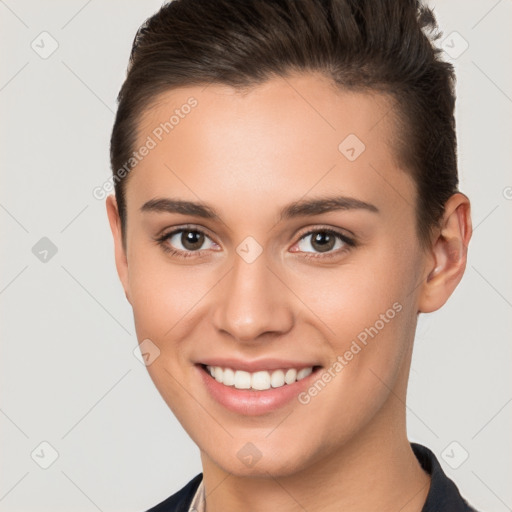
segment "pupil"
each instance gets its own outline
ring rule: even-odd
[[[324,232],[318,232],[316,236],[313,239],[313,245],[318,244],[320,245],[314,248],[324,252],[329,250],[333,248],[334,237],[328,233]]]
[[[201,233],[193,231],[185,231],[182,235],[182,239],[181,241],[184,247],[189,250],[193,250],[201,247],[205,236]]]

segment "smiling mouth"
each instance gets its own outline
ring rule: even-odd
[[[269,371],[264,370],[252,372],[237,370],[228,367],[212,366],[202,364],[198,365],[212,378],[223,385],[234,389],[254,391],[263,391],[291,385],[307,377],[321,368],[321,366],[316,365],[299,369],[291,368],[286,368]]]

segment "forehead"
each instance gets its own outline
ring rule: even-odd
[[[275,144],[282,144],[287,141],[295,142],[294,137],[321,138],[328,136],[326,142],[335,142],[343,133],[350,130],[361,138],[374,141],[373,135],[385,136],[385,142],[390,144],[394,129],[394,102],[390,96],[373,91],[364,92],[341,89],[321,73],[305,73],[270,79],[261,84],[243,88],[235,88],[222,84],[210,84],[179,88],[161,93],[153,99],[142,114],[138,127],[138,145],[142,144],[146,135],[156,130],[161,123],[172,121],[171,138],[178,140],[179,133],[187,129],[186,125],[195,122],[181,123],[185,118],[201,118],[201,123],[194,124],[194,132],[199,138],[208,135],[207,139],[212,140],[212,126],[218,137],[213,141],[217,147],[222,138],[229,142],[238,134],[240,138],[252,132],[254,142],[264,141],[265,136],[281,135]],[[371,133],[380,123],[384,129]],[[192,98],[195,104],[194,108],[188,108]],[[297,126],[294,121],[302,121]]]
[[[231,203],[247,207],[247,198],[252,198],[253,206],[269,205],[269,200],[289,195],[291,200],[308,193],[332,191],[361,196],[360,200],[395,201],[400,196],[412,196],[414,187],[407,174],[398,166],[394,151],[395,115],[392,100],[382,94],[340,90],[321,74],[307,74],[272,79],[262,84],[243,90],[217,84],[180,88],[161,94],[144,113],[139,123],[137,149],[151,142],[152,149],[137,165],[129,179],[137,186],[128,187],[127,196],[138,196],[138,202],[173,192],[192,200],[213,194],[221,201],[220,190]]]

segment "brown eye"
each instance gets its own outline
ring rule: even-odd
[[[325,229],[316,229],[318,230],[311,231],[302,236],[297,245],[298,245],[300,251],[308,253],[337,253],[338,249],[343,250],[343,249],[355,246],[355,242],[340,233],[333,230]],[[307,250],[311,247],[314,250]]]
[[[312,247],[313,247],[320,252],[325,252],[331,250],[334,246],[336,242],[336,238],[332,234],[325,232],[317,232],[312,238],[311,243]]]
[[[158,243],[162,246],[164,250],[185,256],[189,256],[196,252],[199,252],[205,249],[210,249],[215,247],[216,245],[209,236],[205,234],[201,229],[181,228],[165,234],[157,239]]]
[[[205,236],[203,233],[196,231],[183,230],[180,239],[180,241],[184,248],[187,250],[195,251],[200,249],[204,242]]]

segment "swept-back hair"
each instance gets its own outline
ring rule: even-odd
[[[432,10],[412,0],[172,0],[144,22],[135,35],[126,77],[118,96],[118,108],[112,133],[110,152],[113,175],[129,161],[135,147],[140,117],[160,93],[179,87],[213,83],[230,85],[242,89],[258,85],[275,76],[286,76],[293,72],[321,71],[342,89],[385,93],[391,98],[396,119],[395,156],[401,167],[413,177],[417,189],[416,214],[417,232],[422,246],[428,246],[433,227],[438,226],[447,199],[457,190],[458,184],[454,112],[455,98],[455,77],[452,65],[442,60],[434,41],[440,37]],[[114,184],[124,238],[126,230],[125,190],[128,175]]]

